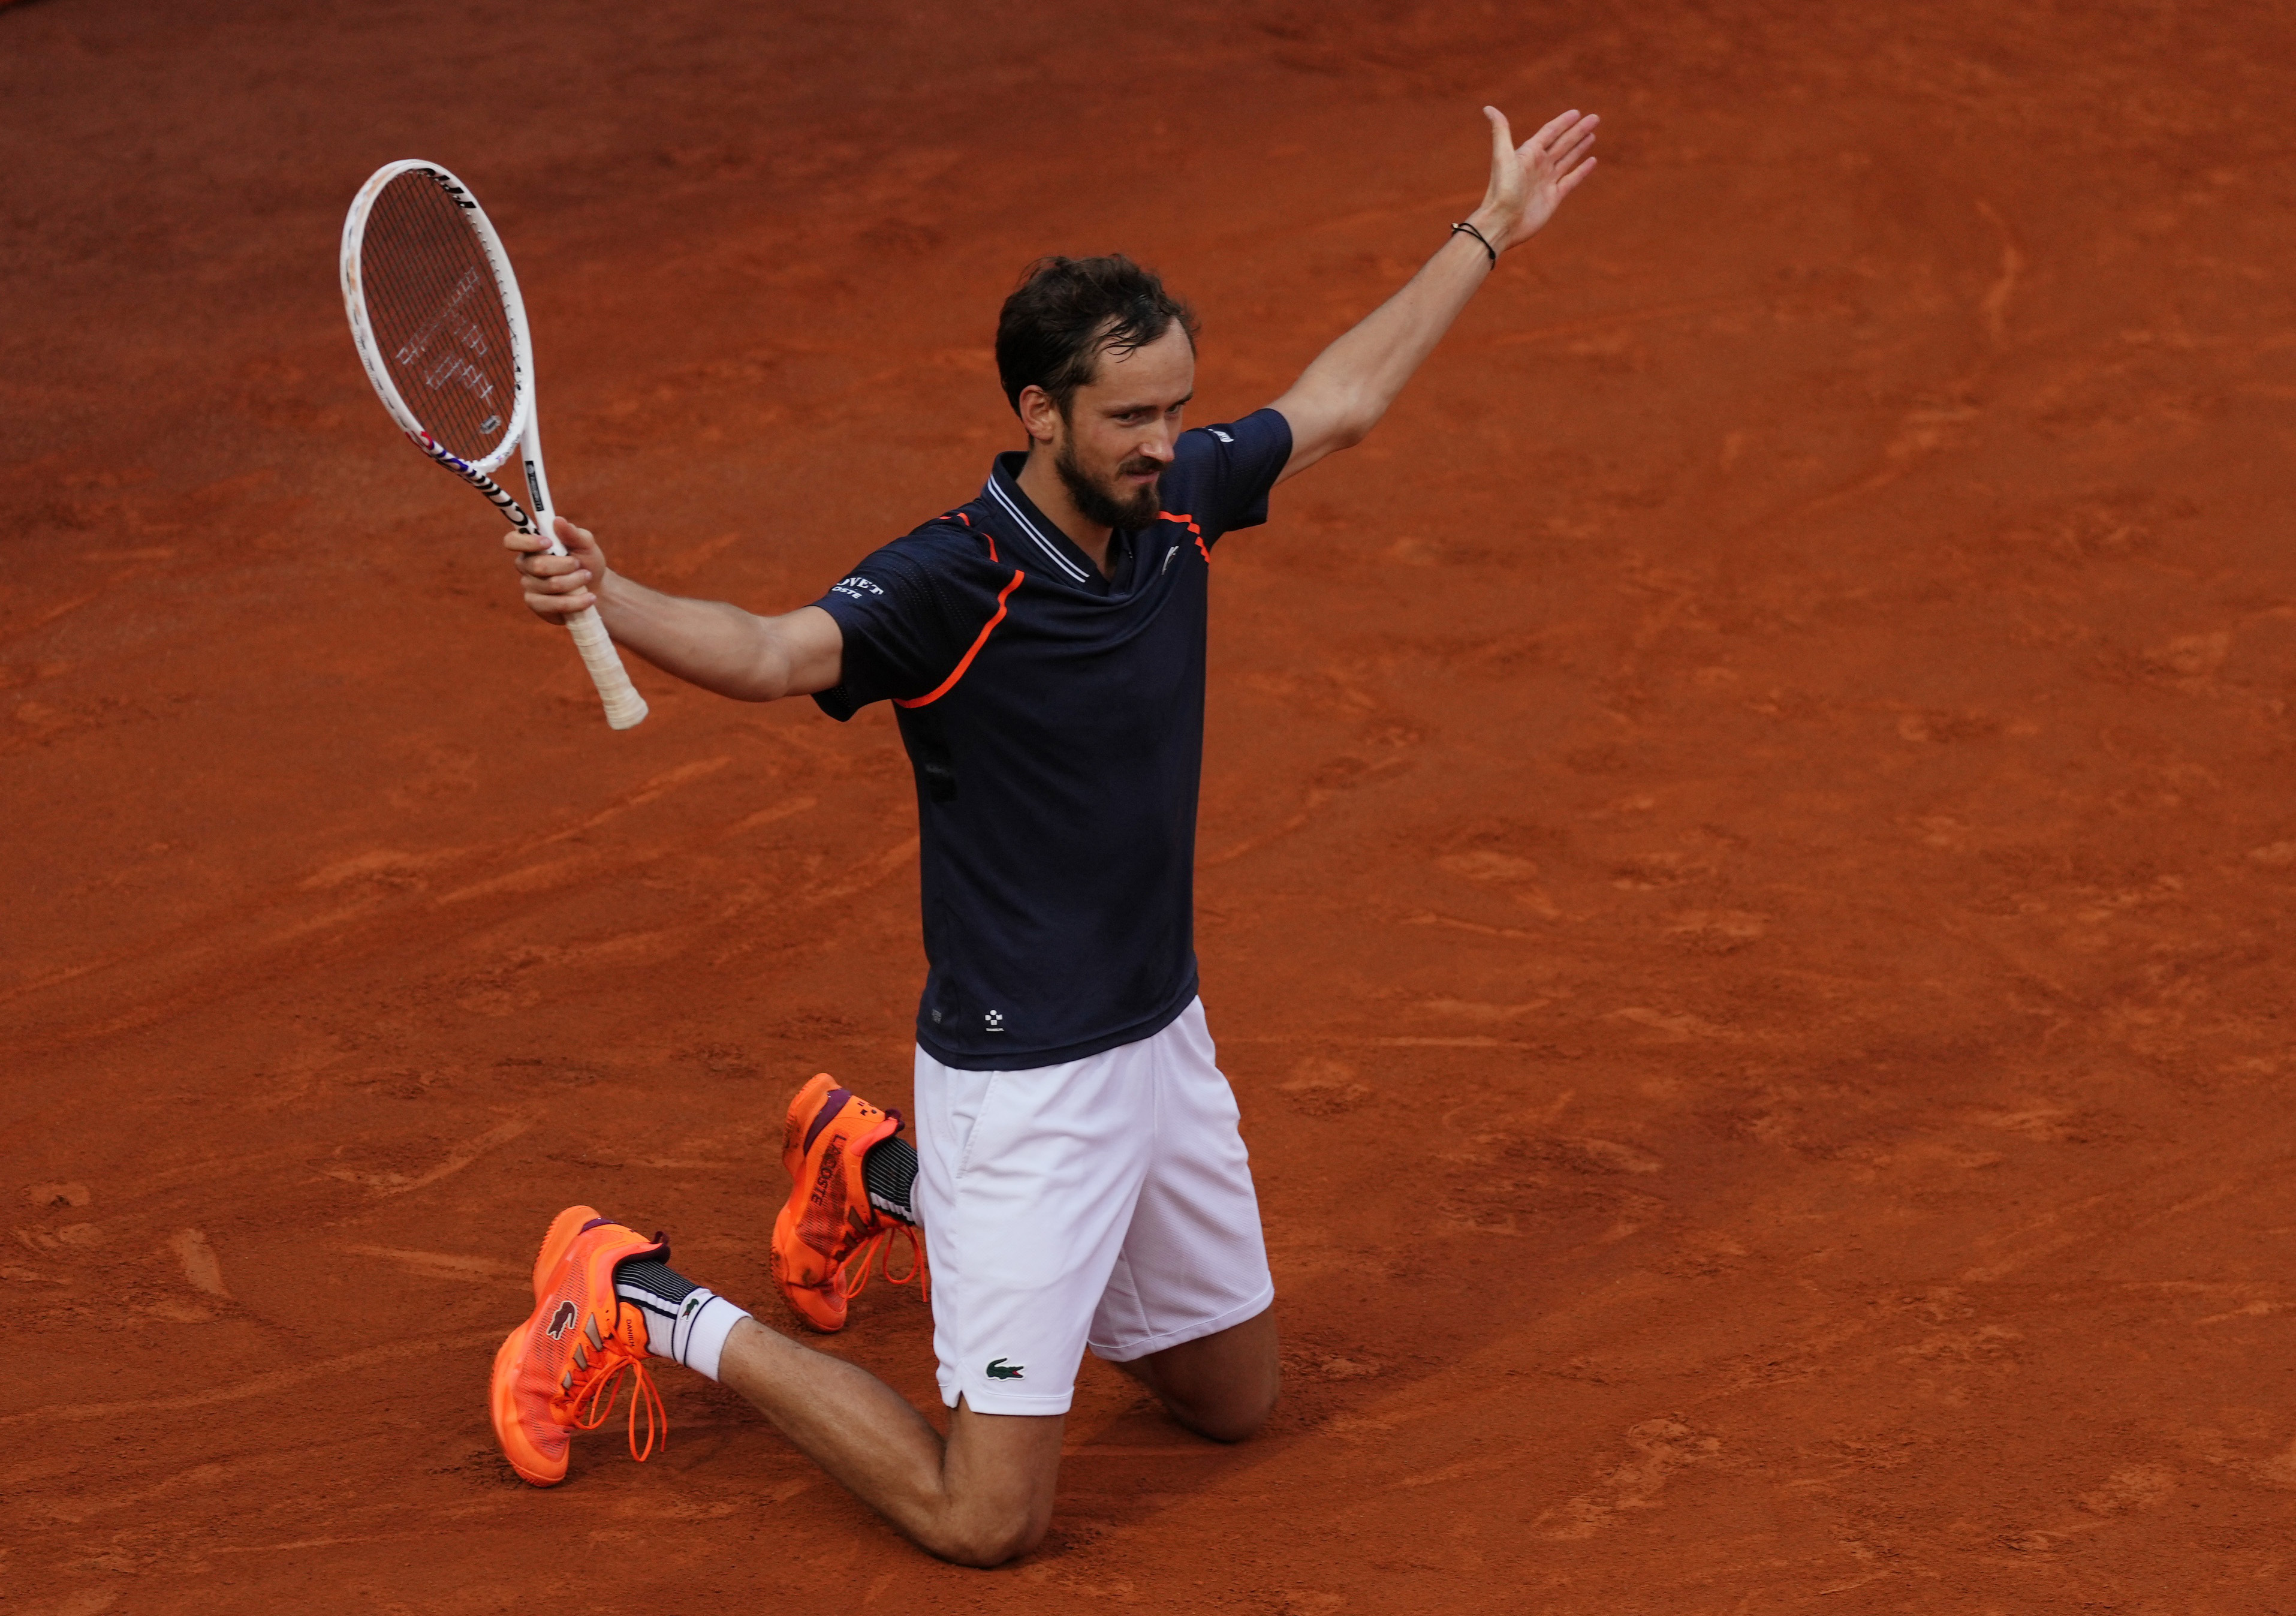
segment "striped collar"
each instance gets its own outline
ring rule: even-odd
[[[1003,516],[1012,530],[1008,537],[1015,545],[1025,545],[1042,555],[1052,568],[1054,575],[1075,586],[1095,593],[1103,592],[1109,585],[1084,553],[1033,504],[1016,480],[1027,455],[1017,450],[997,455],[981,496],[990,510]]]

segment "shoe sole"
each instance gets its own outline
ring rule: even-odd
[[[503,1433],[517,1426],[512,1389],[515,1363],[522,1338],[532,1326],[532,1316],[512,1329],[496,1354],[489,1390],[490,1413],[504,1456],[521,1479],[536,1487],[553,1487],[564,1480],[567,1469],[562,1463],[555,1473],[537,1472],[521,1464]],[[602,1215],[591,1206],[578,1204],[566,1208],[554,1218],[540,1246],[532,1275],[532,1285],[537,1309],[541,1306],[551,1277],[576,1236]]]
[[[794,1241],[793,1228],[794,1207],[786,1203],[777,1215],[770,1254],[770,1266],[775,1284],[794,1314],[809,1328],[824,1334],[839,1333],[847,1322],[846,1299],[831,1288],[793,1285],[786,1279],[781,1250],[785,1241]],[[816,1315],[800,1296],[815,1300],[828,1313],[826,1317]]]
[[[521,1480],[537,1488],[550,1488],[564,1481],[567,1472],[567,1461],[562,1458],[554,1473],[532,1470],[521,1463],[506,1433],[519,1428],[513,1393],[516,1364],[523,1337],[532,1326],[531,1317],[512,1329],[496,1355],[491,1377],[489,1398],[490,1415],[504,1456]]]
[[[802,1171],[807,1131],[811,1120],[825,1095],[838,1087],[835,1079],[826,1072],[817,1074],[807,1082],[793,1097],[786,1113],[783,1163],[794,1190]]]

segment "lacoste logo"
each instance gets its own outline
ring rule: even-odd
[[[986,1372],[989,1378],[1003,1380],[1019,1380],[1023,1378],[1023,1366],[1011,1365],[1001,1357],[986,1365]]]
[[[991,1010],[986,1013],[984,1022],[986,1029],[990,1032],[1002,1032],[1004,1017],[1001,1011]]]
[[[831,1144],[824,1150],[823,1161],[809,1197],[810,1203],[818,1207],[828,1199],[830,1189],[841,1167],[842,1139],[832,1138]]]
[[[570,1300],[562,1300],[554,1314],[547,1328],[547,1333],[554,1341],[562,1339],[566,1331],[572,1327],[578,1316],[578,1309]]]

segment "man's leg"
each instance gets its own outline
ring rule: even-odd
[[[740,1391],[807,1453],[926,1550],[965,1564],[996,1565],[1039,1541],[1049,1522],[1063,1418],[981,1415],[959,1404],[947,1443],[895,1390],[857,1367],[800,1346],[757,1323],[745,1310],[668,1267],[666,1248],[582,1204],[554,1218],[536,1267],[535,1312],[506,1338],[496,1356],[490,1391],[490,1415],[507,1458],[525,1481],[553,1487],[566,1477],[570,1437],[604,1423],[626,1377],[630,1379],[632,1456],[646,1458],[657,1440],[662,1404],[648,1376],[648,1361],[672,1360]]]
[[[946,1441],[907,1401],[866,1373],[744,1318],[734,1325],[713,1369],[823,1467],[927,1551],[966,1564],[996,1565],[1035,1546],[1048,1527],[1070,1394],[1093,1305],[1113,1263],[1144,1161],[1141,1144],[1151,1130],[1119,1053],[1052,1068],[991,1073],[945,1069],[921,1048],[917,1053],[918,1148],[904,1145],[878,1111],[818,1078],[792,1103],[784,1144],[793,1194],[775,1227],[776,1278],[794,1308],[817,1329],[844,1323],[842,1284],[828,1267],[792,1285],[807,1229],[821,1225],[823,1266],[845,1259],[841,1232],[875,1217],[924,1226],[930,1239],[935,1336],[944,1400],[954,1407]],[[978,1161],[969,1178],[961,1169],[968,1148]]]
[[[1198,1002],[1143,1047],[1148,1057],[1140,1079],[1153,1086],[1157,1120],[1155,1154],[1126,1235],[1124,1249],[1095,1314],[1090,1349],[1151,1389],[1181,1425],[1215,1440],[1239,1441],[1262,1426],[1277,1399],[1280,1374],[1272,1284],[1238,1110]]]
[[[1048,1529],[1065,1417],[976,1415],[960,1400],[946,1441],[899,1393],[857,1366],[801,1345],[746,1318],[726,1339],[718,1378],[753,1404],[800,1449],[920,1546],[942,1558],[982,1568],[998,1564],[1034,1547]]]
[[[1277,1333],[1272,1308],[1238,1325],[1115,1366],[1152,1390],[1177,1422],[1202,1436],[1224,1442],[1238,1441],[1254,1433],[1266,1421],[1276,1403],[1280,1380]]]

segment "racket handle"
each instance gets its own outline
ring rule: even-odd
[[[631,728],[647,718],[649,708],[630,680],[594,605],[568,617],[565,621],[601,698],[608,723],[615,731]]]

